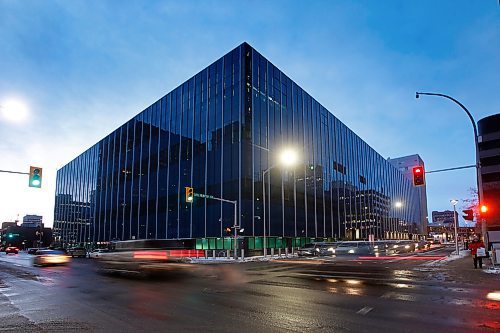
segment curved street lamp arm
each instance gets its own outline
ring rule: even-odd
[[[474,131],[474,134],[476,138],[478,137],[477,126],[475,121],[473,117],[466,107],[461,103],[457,100],[450,96],[444,94],[436,93],[420,92],[416,92],[416,98],[418,98],[420,94],[421,95],[440,96],[451,100],[457,104],[465,111],[469,118],[472,123]]]

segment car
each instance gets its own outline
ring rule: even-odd
[[[67,250],[67,254],[71,256],[72,257],[85,257],[87,256],[87,252],[85,248],[81,247],[74,247],[76,248],[71,248]]]
[[[175,244],[161,240],[131,240],[129,241],[121,241],[114,243],[114,248],[108,252],[101,253],[97,264],[98,271],[102,273],[109,273],[131,275],[146,277],[153,275],[166,273],[170,271],[189,270],[193,269],[192,261],[191,257],[205,256],[205,250],[198,250],[178,247],[183,243],[177,242]]]
[[[318,256],[320,253],[320,248],[318,247],[313,243],[308,243],[301,247],[297,250],[297,255],[300,256]]]
[[[19,249],[16,247],[8,247],[5,249],[5,253],[8,254],[17,254],[19,253]]]
[[[32,254],[33,255],[39,250],[44,250],[49,248],[29,248],[27,251],[28,254]]]
[[[374,253],[374,245],[367,241],[346,241],[340,243],[335,249],[335,255],[369,255]]]
[[[406,253],[410,253],[415,251],[416,245],[414,241],[404,240],[399,240],[392,243],[390,248],[394,254],[399,253],[399,254]]]
[[[103,253],[106,253],[110,251],[107,249],[96,249],[88,254],[89,258],[92,258],[96,259],[101,257]]]
[[[64,253],[64,251],[46,249],[42,250],[38,250],[35,254],[35,257],[33,263],[35,266],[58,265],[64,265],[70,262],[70,257]]]

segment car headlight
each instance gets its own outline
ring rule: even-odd
[[[351,249],[347,252],[353,254],[355,252],[354,249]]]
[[[405,249],[409,249],[410,247],[411,246],[407,245],[406,244]]]
[[[393,245],[393,248],[397,248],[399,246],[397,245]]]
[[[315,252],[320,252],[320,249],[318,248],[314,249],[317,251]]]
[[[331,248],[328,248],[328,252],[329,251],[334,254],[335,253],[335,249],[333,247],[329,247]]]

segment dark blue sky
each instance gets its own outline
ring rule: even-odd
[[[477,120],[497,112],[500,99],[500,8],[496,0],[470,1],[247,1],[60,1],[0,0],[0,106],[14,98],[26,104],[29,114],[25,122],[13,123],[0,116],[0,169],[24,171],[31,165],[44,166],[44,186],[42,190],[27,189],[25,177],[0,174],[0,220],[13,220],[18,214],[39,213],[51,225],[56,170],[169,91],[242,42],[247,41],[306,90],[383,156],[387,158],[419,153],[430,170],[474,164],[474,148],[471,124],[460,108],[448,100],[429,97],[415,100],[415,91],[431,91],[452,95],[466,105]],[[432,174],[427,177],[429,211],[451,209],[449,199],[467,199],[469,187],[475,187],[475,171],[469,170]]]

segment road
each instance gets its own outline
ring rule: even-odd
[[[191,271],[172,274],[149,280],[98,274],[93,259],[75,259],[67,267],[31,267],[28,255],[9,256],[1,255],[0,268],[0,332],[281,332],[499,332],[499,302],[488,301],[485,297],[490,287],[457,280],[449,275],[436,259],[449,253],[451,249],[442,249],[414,258],[360,259],[356,257],[317,259],[289,259],[231,264],[209,265],[194,265]]]

